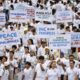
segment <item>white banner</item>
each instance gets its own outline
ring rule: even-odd
[[[36,27],[37,31],[36,29],[37,37],[42,38],[50,38],[56,34],[56,30],[55,32],[53,25],[49,24],[38,24],[40,25],[36,25]]]
[[[59,23],[68,22],[72,22],[72,17],[73,13],[70,11],[57,11],[56,14],[56,22]]]
[[[35,13],[35,20],[42,21],[50,21],[51,23],[52,19],[52,11],[50,10],[36,10]]]
[[[14,11],[10,11],[10,17],[9,21],[12,22],[17,22],[20,23],[18,22],[22,23],[26,22],[26,12],[24,11],[12,10]]]
[[[20,10],[25,11],[27,7],[27,5],[25,3],[18,3],[14,4],[14,10],[15,10],[22,11]]]
[[[20,44],[20,40],[18,32],[14,31],[10,32],[4,33],[0,33],[0,44],[1,46],[12,45]]]
[[[35,8],[33,7],[27,7],[26,9],[26,13],[27,19],[35,19]]]
[[[71,33],[71,46],[74,47],[80,47],[80,33],[76,32],[78,33]]]
[[[1,27],[3,25],[5,25],[6,21],[5,17],[5,13],[0,13],[0,23]]]
[[[53,49],[71,49],[71,35],[69,34],[65,34],[61,35],[53,36],[53,38],[50,38],[49,41],[49,47]]]

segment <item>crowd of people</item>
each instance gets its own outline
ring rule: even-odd
[[[20,41],[21,43],[17,45],[12,45],[0,46],[0,80],[80,80],[80,48],[73,48],[73,46],[70,50],[58,49],[56,50],[49,47],[48,40],[49,39],[41,38],[37,38],[36,35],[37,30],[36,29],[36,25],[44,24],[49,25],[47,24],[52,24],[54,28],[58,33],[58,34],[62,34],[74,32],[80,32],[80,0],[0,0],[0,13],[5,13],[6,17],[6,21],[5,25],[0,26],[0,33],[5,32],[5,33],[13,31],[18,31],[20,36]],[[27,20],[26,23],[22,23],[12,22],[9,21],[9,14],[11,10],[15,10],[15,9],[18,4],[23,4],[27,6],[31,6],[37,8],[35,9],[52,10],[52,18],[53,16],[52,22],[44,21],[37,21],[34,19]],[[56,23],[56,12],[59,11],[63,11],[66,10],[70,10],[73,16],[73,21],[71,22]]]

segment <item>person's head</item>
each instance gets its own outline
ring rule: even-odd
[[[66,31],[70,32],[70,27],[68,25],[66,28]]]
[[[14,52],[17,48],[17,46],[16,45],[12,45],[12,49]]]
[[[41,41],[42,48],[43,47],[47,46],[46,45],[46,42],[45,41]]]
[[[55,60],[51,62],[50,67],[51,68],[53,69],[57,67],[56,66],[57,62]]]
[[[3,56],[2,59],[2,63],[6,62],[7,61],[7,57],[5,56]]]
[[[73,26],[72,29],[73,32],[76,32],[77,31],[77,27],[75,26]]]
[[[32,45],[33,44],[33,40],[31,39],[28,40],[28,45]]]
[[[26,62],[25,64],[25,68],[29,69],[31,67],[31,63],[30,62]]]
[[[69,55],[69,61],[74,61],[74,55]]]
[[[64,24],[60,24],[60,28],[61,30],[64,29]]]
[[[70,68],[74,68],[75,61],[74,63],[74,61],[70,61]]]
[[[12,32],[14,30],[13,26],[11,26],[10,29]]]
[[[10,58],[13,58],[14,54],[14,51],[10,51]]]
[[[25,53],[29,53],[29,47],[24,47],[25,51]]]
[[[36,52],[34,51],[30,51],[30,55],[33,56],[35,56]]]
[[[45,49],[45,53],[48,54],[50,53],[50,50],[47,46]]]
[[[44,62],[44,56],[39,56],[39,63],[43,64]]]

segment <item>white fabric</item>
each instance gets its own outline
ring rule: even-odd
[[[42,72],[39,62],[36,66],[35,71],[37,73],[36,78],[36,80],[45,80],[46,74],[46,68],[45,64],[41,65],[43,66],[45,70],[43,71]]]
[[[58,80],[59,76],[60,77],[59,71],[56,67],[55,69],[49,69],[47,72],[47,74],[48,80],[54,80],[52,79],[57,80]]]
[[[68,67],[66,70],[68,76],[68,80],[74,80],[75,79],[75,75],[77,75],[77,68],[70,69],[72,68]]]
[[[32,68],[26,69],[25,67],[24,71],[23,76],[24,74],[24,80],[33,80],[33,69]]]

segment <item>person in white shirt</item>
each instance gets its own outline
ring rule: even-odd
[[[27,47],[25,46],[24,50],[25,48],[25,52],[22,57],[22,61],[24,64],[27,60],[29,63],[30,59],[30,54],[29,47]]]
[[[56,61],[52,61],[50,65],[50,67],[47,71],[46,78],[45,80],[54,80],[52,79],[56,80],[60,80],[60,73],[58,67],[57,69],[57,65]]]
[[[33,39],[29,39],[28,41],[28,45],[30,50],[36,51],[36,46],[34,44]]]
[[[78,64],[78,61],[74,59],[74,55],[70,54],[72,55],[69,55],[69,60],[64,60],[63,62],[66,66],[67,67],[71,66],[69,65],[70,61],[74,61],[76,63],[74,64],[76,68]]]
[[[1,80],[9,80],[9,65],[6,61],[4,65],[5,66],[3,72],[3,74]]]
[[[2,69],[0,69],[0,80],[1,80],[4,70]]]
[[[4,64],[6,60],[7,62],[7,58],[5,56],[1,58],[3,59],[0,60],[0,80],[2,80],[2,78],[4,70]]]
[[[10,51],[10,55],[8,60],[9,66],[10,78],[9,76],[10,80],[13,80],[14,76],[14,69],[18,67],[18,64],[16,59],[14,59],[14,52],[12,51]]]
[[[3,75],[5,67],[5,63],[7,62],[7,57],[5,56],[3,56],[1,61],[0,62],[0,80],[2,80]]]
[[[32,51],[30,51],[30,61],[33,67],[35,67],[37,63],[36,52]]]
[[[41,46],[42,47],[38,48],[37,56],[39,57],[40,56],[44,56],[45,55],[45,51],[46,43],[45,41],[41,41]]]
[[[78,72],[78,79],[80,80],[80,63],[79,61]]]
[[[33,77],[34,71],[31,66],[31,63],[30,62],[26,62],[24,71],[23,72],[22,80],[33,80]]]
[[[35,69],[34,80],[45,80],[47,69],[44,61],[44,57],[43,56],[39,56],[39,61],[36,66]]]
[[[78,79],[77,75],[78,77],[77,68],[73,65],[75,65],[75,62],[74,61],[70,61],[70,68],[69,66],[66,70],[66,75],[65,79],[69,78],[67,79],[70,80],[78,80]]]

